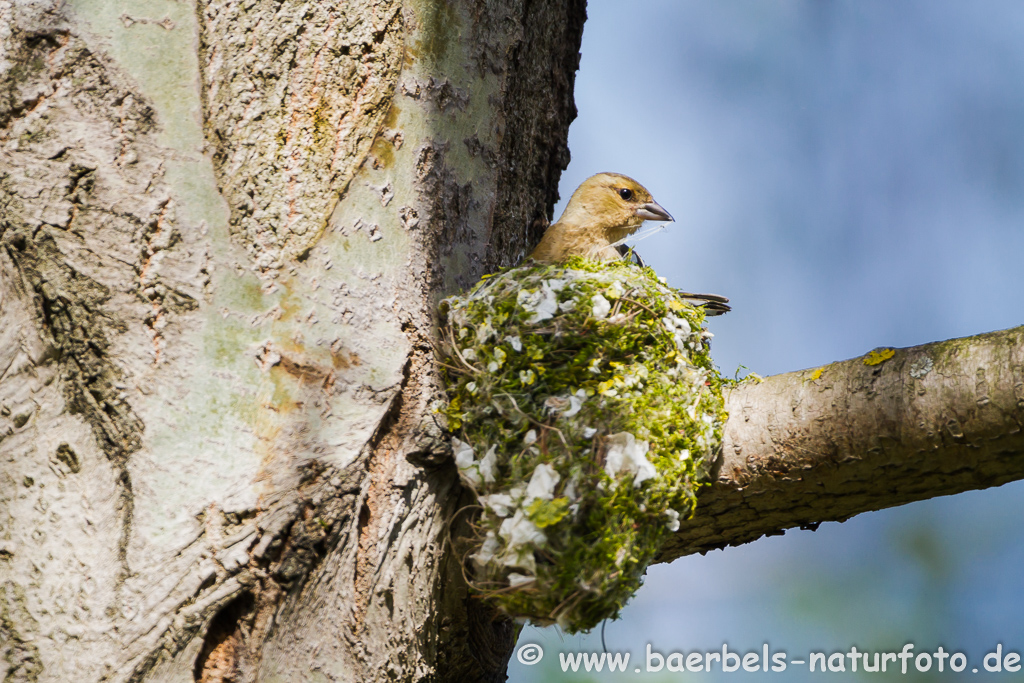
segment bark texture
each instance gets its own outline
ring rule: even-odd
[[[814,528],[823,521],[842,521],[858,514],[937,496],[996,486],[1024,477],[1024,326],[1004,331],[897,350],[878,350],[866,356],[813,369],[770,377],[759,384],[746,384],[733,391],[727,400],[728,418],[716,482],[701,493],[695,514],[663,549],[660,560],[745,543],[795,527]]]
[[[212,147],[218,185],[231,210],[231,228],[261,270],[282,268],[289,258],[304,255],[320,239],[329,215],[380,132],[392,98],[404,57],[401,2],[384,0],[312,4],[237,1],[200,3],[202,51],[200,63],[205,110],[205,133]]]
[[[466,503],[431,409],[440,392],[430,342],[436,299],[476,280],[488,265],[515,261],[550,215],[565,150],[585,4],[548,1],[349,0],[345,2],[114,0],[22,3],[0,0],[0,647],[11,681],[242,681],[502,680],[516,628],[470,599],[447,544],[456,511]]]

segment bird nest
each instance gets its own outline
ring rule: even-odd
[[[559,625],[570,633],[590,629],[606,618],[614,618],[642,583],[643,575],[665,538],[693,513],[696,491],[719,449],[724,421],[723,381],[711,361],[703,311],[689,304],[649,269],[622,262],[600,264],[574,256],[563,266],[528,264],[485,278],[466,295],[447,298],[442,304],[442,362],[447,374],[449,403],[441,410],[447,417],[456,462],[463,482],[477,493],[479,504],[464,559],[471,586],[512,616]]]

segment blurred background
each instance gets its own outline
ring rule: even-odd
[[[854,357],[880,346],[905,346],[1024,325],[1024,1],[1005,0],[590,0],[576,90],[579,116],[570,131],[571,164],[562,179],[556,219],[575,186],[594,172],[623,172],[643,183],[678,222],[637,245],[644,258],[675,287],[730,296],[734,311],[710,323],[715,359],[726,375],[741,365],[766,376]],[[847,680],[890,678],[955,681],[970,678],[996,644],[1024,654],[1024,483],[926,501],[712,553],[650,568],[646,584],[617,621],[605,624],[607,649],[633,652],[628,674],[561,674],[557,652],[602,651],[601,635],[571,636],[527,625],[518,642],[541,644],[547,656],[534,667],[511,660],[510,681],[728,680],[735,677],[798,681],[821,677],[795,665],[783,673],[632,674],[648,643],[659,652],[705,650],[760,651],[763,643],[796,659],[812,651],[897,651],[911,641],[917,653],[943,647],[971,657],[963,674],[831,674]],[[1024,680],[1023,671],[1002,679]]]

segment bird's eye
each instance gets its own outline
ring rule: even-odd
[[[627,188],[618,189],[618,193],[621,198],[627,201],[632,199],[634,195],[633,191]]]

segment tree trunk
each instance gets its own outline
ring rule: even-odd
[[[520,260],[550,217],[560,172],[568,162],[566,142],[584,13],[583,0],[281,2],[274,0],[25,3],[0,0],[0,451],[0,647],[8,664],[7,681],[329,681],[502,679],[516,629],[469,599],[459,566],[446,550],[450,521],[465,500],[430,408],[440,394],[431,349],[432,312],[440,295],[469,285],[488,269]]]

